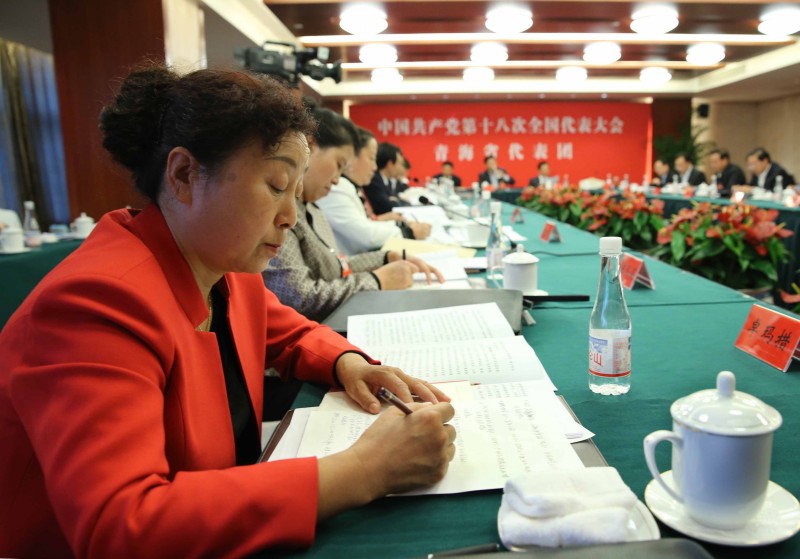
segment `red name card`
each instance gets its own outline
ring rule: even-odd
[[[555,223],[551,221],[547,221],[544,227],[540,236],[540,240],[547,242],[561,242],[560,234]]]
[[[655,289],[654,281],[649,274],[644,260],[628,253],[623,253],[620,265],[621,270],[622,284],[626,289],[632,289],[636,283],[643,285],[651,289]]]
[[[524,223],[524,218],[521,209],[517,206],[512,213],[511,216],[511,222],[512,224],[519,223]]]
[[[798,358],[798,342],[800,338],[800,320],[782,314],[770,309],[754,304],[736,341],[735,347],[755,357],[780,370],[786,372],[793,358]]]

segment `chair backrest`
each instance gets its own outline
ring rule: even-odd
[[[6,226],[11,227],[20,228],[22,227],[20,219],[18,215],[15,211],[6,209],[0,209],[0,222]]]

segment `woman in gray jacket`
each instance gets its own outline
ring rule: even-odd
[[[325,318],[354,293],[364,290],[403,289],[413,286],[413,272],[424,272],[429,283],[433,277],[442,283],[443,279],[439,271],[418,258],[398,252],[373,251],[346,257],[337,247],[334,235],[326,218],[315,202],[329,193],[351,161],[359,146],[357,130],[350,121],[328,109],[310,108],[318,124],[317,131],[308,139],[310,150],[309,166],[304,176],[302,198],[297,200],[297,223],[290,231],[284,243],[263,274],[267,287],[276,294],[283,304],[291,306],[310,319],[320,321]]]

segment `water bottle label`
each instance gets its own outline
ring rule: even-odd
[[[609,378],[627,377],[631,372],[631,358],[630,333],[619,332],[617,337],[598,334],[590,335],[589,360],[589,372],[594,375]]]

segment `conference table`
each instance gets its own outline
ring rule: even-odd
[[[737,388],[760,398],[783,414],[784,425],[776,432],[771,479],[796,495],[800,495],[800,452],[796,446],[800,427],[800,377],[797,372],[781,373],[735,348],[733,343],[755,300],[720,285],[646,257],[645,262],[656,285],[655,291],[638,287],[626,293],[632,319],[633,384],[630,393],[621,397],[600,396],[588,391],[587,350],[588,324],[599,276],[598,237],[570,226],[559,224],[562,243],[545,243],[537,238],[547,218],[523,208],[525,223],[513,225],[516,231],[530,239],[522,244],[539,258],[539,287],[553,294],[591,294],[591,302],[537,304],[532,312],[537,324],[523,327],[522,334],[532,346],[558,389],[582,423],[595,434],[594,441],[609,464],[618,469],[623,478],[641,500],[650,477],[643,455],[643,438],[654,430],[671,428],[670,406],[675,399],[714,386],[717,373],[729,369],[737,375]],[[425,556],[429,553],[499,541],[496,519],[502,492],[497,490],[444,496],[388,497],[320,523],[313,547],[305,551],[260,554],[256,557],[403,558]],[[723,558],[800,557],[800,535],[783,542],[763,547],[739,548],[702,544],[713,556]],[[318,405],[327,388],[306,383],[295,401],[296,408]],[[658,459],[662,471],[670,469],[670,445],[659,445]],[[663,538],[682,536],[659,523]],[[504,204],[504,224],[509,224],[513,205]]]
[[[764,209],[773,209],[778,211],[777,223],[783,223],[786,229],[795,233],[790,237],[782,240],[789,254],[789,259],[778,267],[778,286],[792,294],[792,283],[797,281],[797,272],[800,267],[800,207],[788,207],[782,204],[770,201],[760,200],[747,200],[746,203]],[[730,199],[710,198],[700,197],[688,198],[681,195],[661,194],[657,195],[647,195],[648,199],[657,199],[664,202],[663,216],[667,219],[678,213],[681,209],[691,207],[693,202],[709,202],[719,205],[728,205],[732,203]],[[494,198],[514,205],[524,189],[511,189],[498,190],[492,193]]]
[[[600,396],[588,391],[587,352],[588,323],[599,277],[598,237],[566,224],[558,224],[562,243],[545,243],[538,236],[548,218],[522,208],[525,224],[514,224],[515,231],[527,237],[524,247],[539,257],[539,287],[553,294],[591,294],[590,302],[537,304],[532,311],[537,324],[523,327],[522,334],[533,347],[557,388],[582,423],[597,435],[593,439],[608,463],[616,468],[641,501],[650,476],[643,457],[642,439],[652,431],[671,428],[670,406],[675,399],[714,386],[716,374],[724,369],[736,373],[738,389],[758,397],[782,412],[784,424],[775,434],[771,480],[800,496],[800,450],[797,446],[800,423],[800,368],[793,365],[785,375],[735,348],[734,343],[754,300],[735,291],[645,256],[646,265],[656,285],[655,291],[639,287],[625,293],[633,323],[633,352],[632,387],[629,394],[618,397]],[[320,523],[314,545],[307,551],[263,552],[256,557],[293,557],[404,558],[420,556],[433,552],[499,541],[496,518],[502,491],[498,490],[443,496],[385,498]],[[76,240],[43,247],[24,254],[0,256],[3,288],[0,292],[0,325],[4,323],[38,280],[80,244]],[[702,544],[713,556],[723,558],[800,557],[800,535],[783,542],[765,547],[739,548]],[[294,404],[298,408],[318,405],[327,388],[305,383]],[[660,445],[658,455],[661,471],[670,470],[669,445]],[[509,224],[514,205],[503,204],[504,223]],[[681,535],[660,524],[663,538]]]

